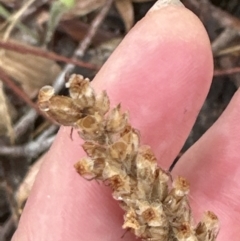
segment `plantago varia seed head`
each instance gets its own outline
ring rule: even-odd
[[[123,228],[131,230],[136,236],[146,241],[215,241],[219,229],[218,218],[211,212],[206,212],[202,221],[196,227],[193,223],[191,211],[187,196],[189,192],[189,183],[182,177],[177,177],[173,182],[170,174],[157,166],[157,160],[150,147],[141,145],[139,132],[131,126],[127,113],[122,113],[120,104],[109,111],[110,107],[109,98],[105,90],[97,96],[91,86],[89,80],[79,75],[72,75],[66,85],[69,89],[70,97],[54,95],[54,91],[52,87],[48,86],[42,88],[39,93],[38,100],[40,109],[59,123],[63,125],[69,125],[77,129],[80,136],[85,142],[82,146],[87,155],[75,164],[76,171],[82,176],[89,180],[94,179],[103,181],[106,185],[111,187],[113,191],[113,197],[118,201],[125,212]]]

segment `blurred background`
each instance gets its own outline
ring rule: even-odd
[[[156,1],[147,0],[11,0],[0,0],[0,241],[9,241],[18,224],[21,213],[41,164],[42,157],[52,144],[59,127],[38,110],[37,103],[37,95],[40,88],[45,85],[53,85],[58,93],[67,94],[64,86],[66,76],[73,72],[81,74],[92,79],[123,38],[136,22],[141,19]],[[214,77],[210,91],[194,127],[183,148],[174,162],[172,168],[179,158],[215,121],[223,111],[240,85],[240,5],[238,0],[183,0],[184,5],[198,15],[205,26],[211,40],[215,66]]]

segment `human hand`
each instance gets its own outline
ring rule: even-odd
[[[167,169],[179,152],[191,129],[211,84],[213,64],[209,41],[205,31],[200,22],[190,11],[180,6],[169,6],[160,9],[156,7],[132,29],[95,78],[93,84],[96,90],[106,89],[112,104],[122,103],[123,110],[129,110],[132,125],[141,132],[142,143],[150,145],[159,161],[160,166]],[[121,239],[124,232],[121,227],[123,222],[123,212],[111,196],[111,192],[108,188],[93,181],[89,182],[80,177],[76,172],[73,166],[84,154],[79,136],[74,132],[72,141],[70,137],[70,128],[62,127],[51,149],[46,156],[21,218],[18,229],[14,236],[12,241],[23,241],[28,240],[67,241],[92,240],[96,241],[133,240],[133,235],[128,233]],[[240,126],[238,122],[240,115],[240,94],[238,90],[225,112],[206,134],[181,157],[173,171],[173,176],[180,175],[186,177],[191,183],[190,201],[197,221],[205,210],[211,210],[219,216],[222,227],[217,241],[231,240],[235,241],[239,239],[240,208],[238,204],[240,197],[238,190],[240,185],[239,146]]]

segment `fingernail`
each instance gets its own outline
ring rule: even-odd
[[[155,11],[168,6],[184,6],[181,2],[180,0],[158,0],[152,7],[149,11],[150,12]]]

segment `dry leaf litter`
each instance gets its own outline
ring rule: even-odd
[[[80,75],[72,75],[65,86],[69,89],[70,97],[55,95],[54,90],[51,86],[44,86],[39,93],[39,108],[60,124],[67,126],[71,126],[77,129],[80,136],[85,142],[83,148],[87,155],[75,164],[76,171],[83,177],[88,180],[100,180],[111,187],[113,194],[113,198],[117,200],[124,211],[125,211],[123,228],[132,231],[136,236],[148,241],[215,241],[218,233],[219,225],[217,216],[210,211],[205,212],[202,220],[195,226],[188,201],[189,185],[188,181],[182,177],[177,177],[173,182],[170,174],[162,169],[157,165],[157,160],[149,146],[141,145],[139,132],[130,125],[129,116],[127,112],[122,112],[120,104],[110,110],[110,101],[106,91],[96,95],[90,84],[89,80]]]

